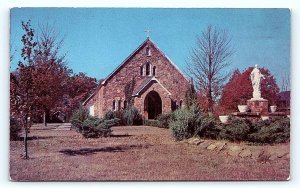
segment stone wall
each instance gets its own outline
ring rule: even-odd
[[[151,72],[150,76],[153,77],[153,67],[156,66],[156,78],[171,94],[171,96],[166,96],[163,88],[158,84],[153,84],[150,89],[158,90],[157,91],[162,99],[163,105],[163,112],[167,112],[171,111],[171,99],[179,101],[184,99],[185,92],[189,83],[188,81],[168,59],[164,55],[160,50],[155,47],[151,40],[147,40],[122,66],[109,77],[106,80],[104,84],[98,92],[94,97],[93,101],[95,108],[95,114],[101,118],[105,112],[113,109],[113,100],[115,100],[118,107],[118,101],[121,101],[121,107],[124,108],[125,94],[125,85],[129,83],[134,77],[135,83],[135,90],[143,81],[149,77],[146,74],[146,64],[150,62]],[[138,96],[135,100],[135,105],[141,112],[143,115],[144,101],[147,91],[141,95],[143,96]],[[151,55],[146,54],[146,48],[150,49]],[[141,75],[141,68],[143,65],[143,75]]]

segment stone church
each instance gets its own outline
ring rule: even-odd
[[[155,119],[160,114],[170,112],[175,109],[180,108],[184,105],[184,99],[185,93],[189,85],[189,81],[182,73],[179,69],[156,45],[148,36],[147,39],[134,51],[109,75],[106,78],[98,87],[94,93],[83,102],[84,106],[89,109],[90,115],[101,117],[109,110],[116,111],[124,109],[128,106],[130,100],[133,104],[146,119]]]

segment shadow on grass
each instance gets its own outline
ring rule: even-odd
[[[53,136],[31,136],[27,138],[28,141],[33,140],[42,140],[56,138]],[[18,141],[23,141],[24,139],[24,137],[22,136],[20,137],[19,137]]]
[[[118,152],[125,152],[126,150],[135,149],[140,149],[147,148],[153,145],[131,145],[125,146],[127,145],[122,145],[120,146],[109,147],[99,148],[90,148],[72,149],[68,149],[60,150],[59,152],[64,154],[67,155],[71,156],[84,155],[90,155],[95,154],[99,152],[113,152],[111,153]]]
[[[110,137],[115,137],[119,138],[120,136],[120,138],[125,137],[131,137],[132,135],[125,134],[123,135],[110,135]]]

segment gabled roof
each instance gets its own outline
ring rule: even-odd
[[[171,91],[170,93],[155,77],[148,77],[148,78],[144,80],[141,84],[142,85],[139,85],[133,93],[132,96],[138,96],[142,93],[140,92],[144,90],[143,89],[149,85],[151,84],[149,83],[155,82],[159,84],[168,94],[169,95],[171,95]]]
[[[152,40],[148,37],[147,38],[142,44],[138,46],[138,48],[133,51],[117,68],[110,74],[107,76],[101,84],[105,84],[109,79],[123,67],[123,65],[125,65],[128,61],[132,57],[149,41],[166,59],[170,62],[172,66],[174,66],[177,71],[189,82],[189,81],[181,71],[170,59],[170,58],[165,55]]]
[[[96,90],[85,100],[82,104],[84,107],[90,100],[91,99],[92,99],[97,92],[98,92],[102,85],[101,83],[99,86],[97,86]]]
[[[81,104],[86,105],[89,100],[94,96],[103,85],[105,85],[108,80],[112,78],[114,74],[118,72],[128,61],[130,59],[149,41],[154,47],[155,48],[164,56],[177,71],[185,78],[188,83],[189,81],[181,71],[170,59],[170,58],[165,55],[152,40],[148,37],[147,38],[147,39],[132,52],[117,68],[110,74],[100,83],[98,87],[95,91],[95,92],[90,95],[90,96]],[[157,82],[161,85],[158,81],[157,79]]]

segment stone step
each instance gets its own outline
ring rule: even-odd
[[[68,128],[70,129],[64,128],[60,128],[62,129],[52,129],[55,131],[70,131],[72,129]]]
[[[63,131],[67,130],[71,130],[71,125],[61,125],[59,126],[55,129],[53,130],[61,130]]]

